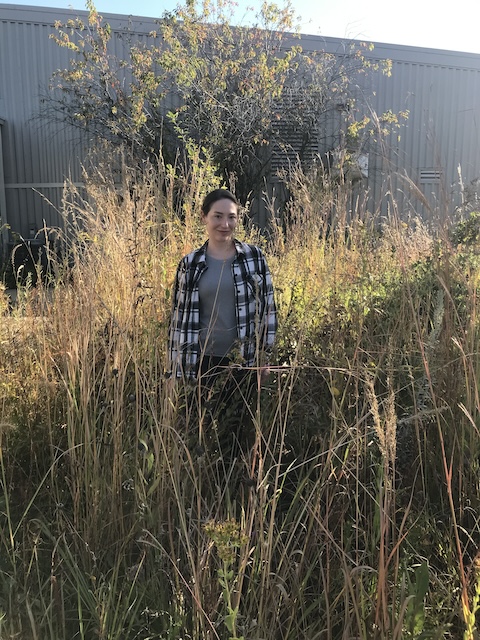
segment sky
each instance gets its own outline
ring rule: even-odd
[[[395,3],[384,0],[293,0],[295,11],[300,17],[301,33],[395,44],[452,50],[480,54],[480,0],[460,0],[447,2],[426,0],[405,0]],[[143,16],[155,18],[160,17],[164,11],[174,9],[179,0],[94,0],[98,12]],[[85,0],[9,0],[11,4],[42,6],[67,9],[85,10]],[[237,14],[244,15],[245,6],[259,7],[262,0],[237,0],[238,5]],[[276,2],[282,6],[282,0]]]

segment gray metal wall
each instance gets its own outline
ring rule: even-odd
[[[368,55],[373,60],[389,58],[393,63],[392,76],[386,77],[380,74],[366,75],[357,91],[366,93],[375,92],[371,107],[378,113],[408,109],[410,116],[405,126],[387,140],[386,146],[370,141],[368,147],[368,179],[364,185],[369,195],[369,207],[385,211],[396,202],[402,211],[418,212],[424,215],[435,215],[435,209],[449,210],[459,202],[458,169],[460,165],[464,183],[468,184],[480,176],[480,134],[478,126],[480,115],[480,55],[380,44]],[[57,46],[50,38],[55,20],[65,21],[83,12],[0,4],[0,142],[3,147],[4,181],[0,175],[0,213],[2,222],[7,221],[13,231],[27,238],[45,225],[62,225],[57,211],[61,204],[63,182],[67,178],[81,184],[80,161],[84,156],[89,141],[82,140],[77,132],[49,124],[39,118],[42,92],[46,91],[50,77],[56,69],[68,67],[69,51]],[[128,24],[135,38],[144,40],[155,25],[153,20],[104,14],[114,31],[121,32]],[[330,52],[342,52],[344,45],[340,39],[303,36],[300,44],[307,50],[324,49]],[[114,39],[115,54],[121,54],[123,46],[122,37]]]
[[[367,76],[361,89],[367,94],[376,93],[370,102],[378,115],[391,109],[394,113],[408,109],[409,115],[404,125],[385,140],[385,145],[371,142],[369,146],[369,176],[367,185],[370,195],[370,207],[397,204],[403,215],[410,213],[440,219],[461,204],[461,181],[473,198],[477,189],[476,181],[480,176],[480,55],[377,43],[373,51],[366,55],[373,60],[392,60],[392,72],[390,77],[377,73]],[[338,39],[326,39],[326,50],[338,50],[342,45]],[[318,39],[305,38],[302,46],[318,47]]]
[[[89,147],[89,141],[74,129],[49,123],[42,116],[42,97],[48,90],[49,81],[55,70],[68,67],[71,52],[58,46],[49,36],[56,31],[53,25],[56,20],[64,21],[86,13],[44,8],[0,4],[0,116],[3,152],[5,203],[0,197],[0,215],[2,223],[7,222],[13,232],[21,234],[25,238],[31,237],[45,226],[62,226],[62,218],[59,214],[65,180],[69,179],[80,186],[82,182],[81,164]],[[130,37],[142,39],[154,28],[154,23],[140,19],[131,22],[133,29]],[[121,32],[129,22],[129,18],[108,16],[113,30]],[[121,56],[123,47],[122,38],[113,38],[113,53]]]
[[[76,181],[81,180],[76,152],[77,146],[71,132],[59,131],[38,119],[41,92],[46,90],[49,77],[54,70],[68,62],[67,56],[49,38],[52,28],[49,23],[54,19],[55,14],[29,10],[23,7],[12,8],[0,6],[0,115],[3,119],[3,147],[6,212],[2,211],[2,221],[7,221],[13,230],[27,237],[43,226],[43,219],[49,224],[57,225],[60,221],[54,207],[60,204],[59,196],[65,177],[70,176]],[[49,199],[54,206],[47,203]]]

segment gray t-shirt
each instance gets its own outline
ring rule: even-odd
[[[208,355],[225,356],[231,351],[237,337],[237,325],[235,307],[235,298],[232,265],[235,256],[225,260],[213,258],[207,254],[206,259],[207,268],[203,273],[199,281],[200,317],[200,344],[203,352]]]

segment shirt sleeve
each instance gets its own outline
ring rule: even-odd
[[[265,286],[265,299],[264,322],[264,343],[266,352],[271,351],[274,343],[278,325],[277,312],[276,308],[273,283],[269,269],[266,261],[262,254],[264,268]]]
[[[172,376],[181,366],[181,336],[185,320],[186,292],[185,282],[186,278],[186,269],[185,258],[183,258],[178,265],[174,281],[169,329],[169,351],[168,374]]]

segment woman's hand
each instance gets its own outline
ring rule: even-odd
[[[267,380],[271,372],[270,367],[269,365],[265,365],[261,367],[260,368],[260,377],[262,382]]]

